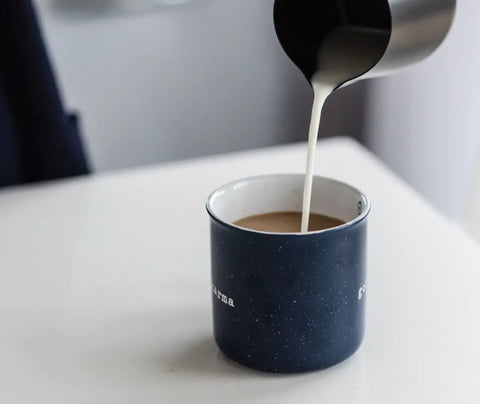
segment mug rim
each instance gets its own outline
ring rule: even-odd
[[[296,173],[288,173],[280,174],[266,174],[247,177],[229,182],[218,188],[211,193],[207,199],[206,204],[206,210],[212,219],[234,230],[239,231],[270,236],[288,236],[305,237],[345,230],[358,224],[365,220],[369,216],[371,209],[371,201],[362,191],[342,181],[328,177],[315,175],[313,179],[321,179],[348,188],[359,195],[365,201],[365,207],[362,214],[347,222],[342,225],[326,229],[304,233],[300,232],[283,233],[277,232],[270,232],[254,230],[241,227],[221,219],[214,212],[212,206],[213,199],[228,188],[245,181],[259,180],[263,178],[282,177],[304,177],[304,174]]]

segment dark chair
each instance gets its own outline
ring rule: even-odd
[[[65,111],[43,41],[36,14],[30,0],[0,0],[0,186],[11,185],[80,175],[89,173],[87,160],[81,140],[78,121],[75,115],[70,115]]]

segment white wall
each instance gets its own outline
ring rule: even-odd
[[[311,98],[310,88],[303,77],[289,61],[278,44],[273,27],[273,0],[193,0],[181,6],[157,8],[154,12],[97,18],[73,18],[61,12],[60,1],[38,0],[44,28],[68,104],[81,112],[89,149],[97,171],[267,145],[306,138]]]
[[[480,157],[480,19],[480,2],[476,0],[459,0],[457,13],[451,33],[438,52],[425,62],[397,75],[371,82],[371,98],[366,130],[370,147],[410,183],[447,214],[456,217],[463,215],[466,190],[470,180],[474,160]]]

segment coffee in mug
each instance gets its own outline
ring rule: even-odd
[[[292,233],[301,232],[302,212],[275,212],[264,214],[251,216],[237,221],[234,224],[240,227],[252,230],[277,233]],[[344,224],[344,222],[338,219],[323,215],[314,213],[310,214],[308,231],[317,231],[335,227]]]

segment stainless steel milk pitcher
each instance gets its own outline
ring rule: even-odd
[[[275,0],[274,19],[277,35],[285,51],[310,81],[320,67],[322,52],[329,48],[328,55],[335,51],[352,65],[358,65],[339,86],[361,79],[383,75],[426,58],[441,44],[449,31],[455,12],[456,0]],[[358,51],[360,37],[360,49],[368,42],[368,52]],[[364,53],[368,53],[368,59],[360,60]]]

